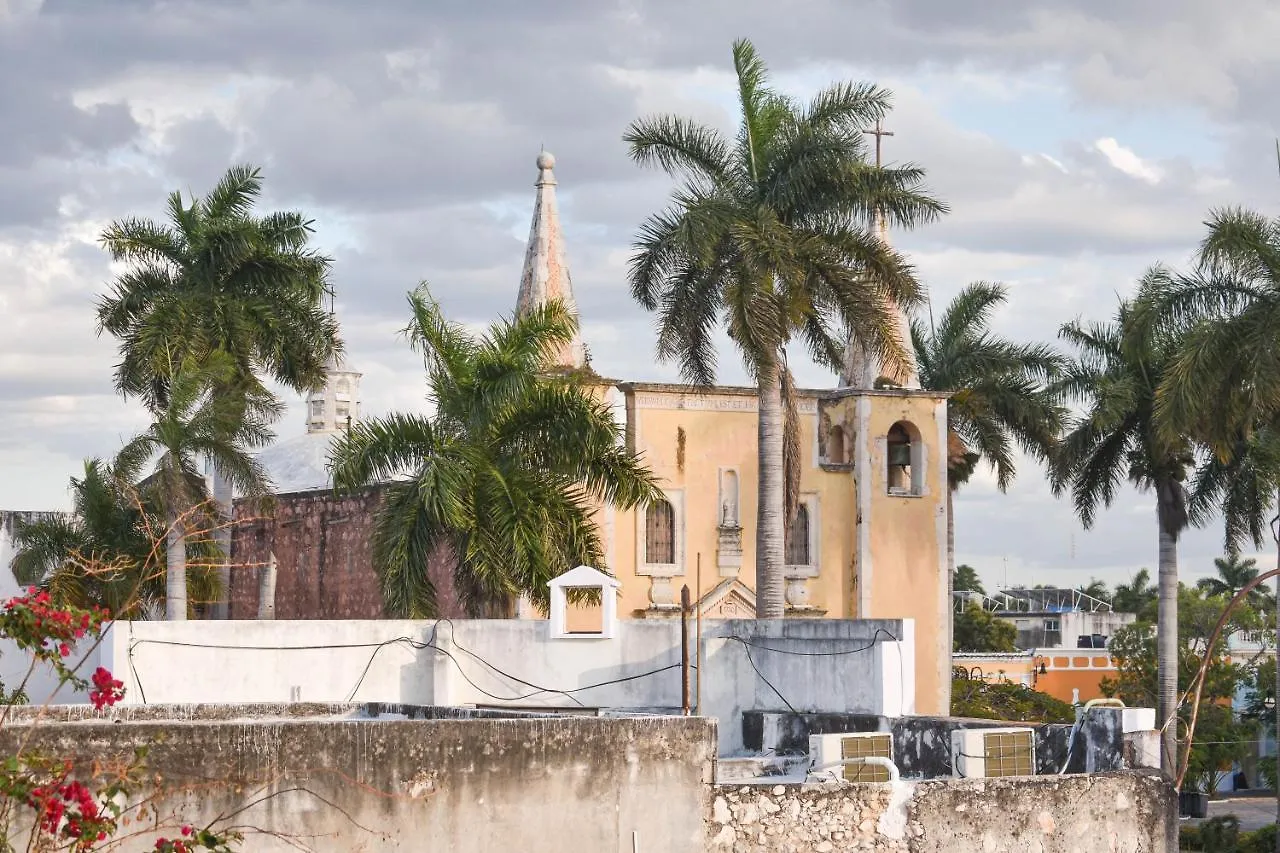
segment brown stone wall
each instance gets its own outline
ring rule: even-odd
[[[277,562],[275,619],[372,619],[386,616],[371,556],[371,538],[382,492],[377,487],[341,496],[327,489],[276,496],[273,507],[264,510],[249,501],[237,501],[232,540],[233,564],[229,619],[254,619],[258,618],[259,572],[274,551]],[[462,615],[451,585],[447,560],[441,560],[427,570],[436,582],[442,617]]]

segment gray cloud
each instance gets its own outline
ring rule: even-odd
[[[1106,316],[1148,262],[1186,258],[1208,207],[1232,202],[1272,206],[1276,177],[1268,115],[1275,115],[1277,18],[1261,0],[1248,0],[1228,16],[1207,1],[1075,0],[1050,7],[1013,2],[799,0],[783,15],[766,2],[683,4],[659,0],[551,4],[316,0],[201,2],[46,0],[39,13],[0,21],[0,296],[0,393],[11,428],[0,448],[0,505],[59,500],[82,455],[109,453],[142,422],[137,408],[109,397],[113,344],[93,337],[92,300],[111,276],[94,238],[108,219],[128,214],[157,216],[170,189],[204,191],[233,159],[264,164],[270,206],[301,207],[317,218],[317,244],[332,256],[351,358],[365,371],[365,409],[420,408],[424,397],[420,364],[395,333],[405,321],[404,293],[425,278],[453,317],[480,324],[512,309],[532,198],[537,145],[554,150],[571,268],[589,345],[601,372],[622,378],[675,378],[673,366],[654,366],[651,319],[628,298],[625,263],[638,221],[665,203],[669,181],[630,165],[619,134],[641,112],[672,109],[722,124],[731,39],[750,34],[777,72],[893,79],[897,95],[891,158],[920,162],[955,213],[935,226],[896,236],[931,284],[935,311],[969,279],[1008,281],[1013,297],[996,326],[1017,338],[1047,338],[1071,315]],[[1147,497],[1129,496],[1090,533],[1078,532],[1068,504],[1053,499],[1030,463],[1009,497],[978,481],[957,499],[961,555],[996,576],[1003,562],[1054,578],[1101,572],[1113,581],[1154,558]],[[1170,109],[1218,122],[1182,154],[1146,160],[1161,176],[1153,183],[1118,170],[1064,114],[1054,150],[1028,150],[994,126],[983,133],[962,125],[916,84],[924,75],[970,74],[997,89],[1042,76],[1059,85],[1076,113],[1119,108],[1159,126]],[[1187,536],[1187,565],[1205,565],[1218,547],[1216,531]],[[720,379],[740,383],[744,373],[726,344]],[[802,362],[796,366],[805,385],[831,383],[824,371]],[[301,429],[300,404],[292,397],[282,436]],[[1207,164],[1202,151],[1214,144],[1222,154]]]

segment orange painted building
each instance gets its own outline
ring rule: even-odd
[[[971,677],[979,677],[988,682],[1008,681],[1032,688],[1065,702],[1076,704],[1103,697],[1101,683],[1104,678],[1116,678],[1117,669],[1107,649],[1077,649],[1061,648],[1012,653],[985,654],[981,653],[954,653],[953,665],[969,672]]]

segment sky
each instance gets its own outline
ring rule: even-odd
[[[599,373],[632,380],[675,380],[676,368],[654,363],[652,320],[629,296],[624,272],[638,224],[665,204],[671,181],[631,164],[620,137],[630,120],[653,113],[680,113],[725,129],[733,127],[732,40],[752,38],[782,89],[801,98],[834,80],[869,80],[894,91],[885,160],[919,164],[952,212],[938,223],[892,237],[919,269],[935,314],[970,280],[1006,283],[1011,297],[994,326],[1018,340],[1052,341],[1064,320],[1105,320],[1151,263],[1186,264],[1211,208],[1237,204],[1277,212],[1276,120],[1280,112],[1280,7],[1265,0],[1239,0],[1225,16],[1208,0],[1069,0],[1040,4],[1011,0],[698,0],[562,0],[544,3],[383,0],[205,0],[0,0],[0,397],[8,426],[0,436],[0,509],[67,508],[67,483],[88,456],[109,456],[147,421],[142,408],[113,394],[114,341],[95,335],[94,303],[114,274],[97,237],[113,218],[160,215],[169,191],[204,193],[233,162],[260,165],[267,179],[264,209],[301,209],[315,219],[317,247],[333,257],[338,310],[350,359],[362,371],[365,414],[424,407],[422,370],[397,333],[406,321],[405,293],[424,279],[453,318],[480,325],[514,308],[540,147],[556,154],[562,217],[584,336]],[[1086,532],[1029,460],[1006,495],[983,473],[956,495],[957,560],[975,566],[988,584],[1118,582],[1156,561],[1156,522],[1153,496],[1127,491]],[[1222,546],[1220,526],[1190,532],[1180,545],[1184,577],[1208,574]],[[808,387],[833,386],[836,378],[815,365],[800,363],[797,377]],[[290,396],[281,439],[303,432],[302,400]],[[746,375],[726,345],[719,380],[741,384]]]

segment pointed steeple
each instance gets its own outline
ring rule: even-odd
[[[535,161],[539,171],[535,205],[517,302],[517,316],[522,315],[533,308],[557,299],[576,317],[577,313],[568,266],[566,262],[556,197],[556,180],[553,172],[555,157],[544,149]],[[585,365],[585,351],[580,335],[575,333],[575,337],[556,354],[555,361],[558,366],[569,368],[579,368]]]

